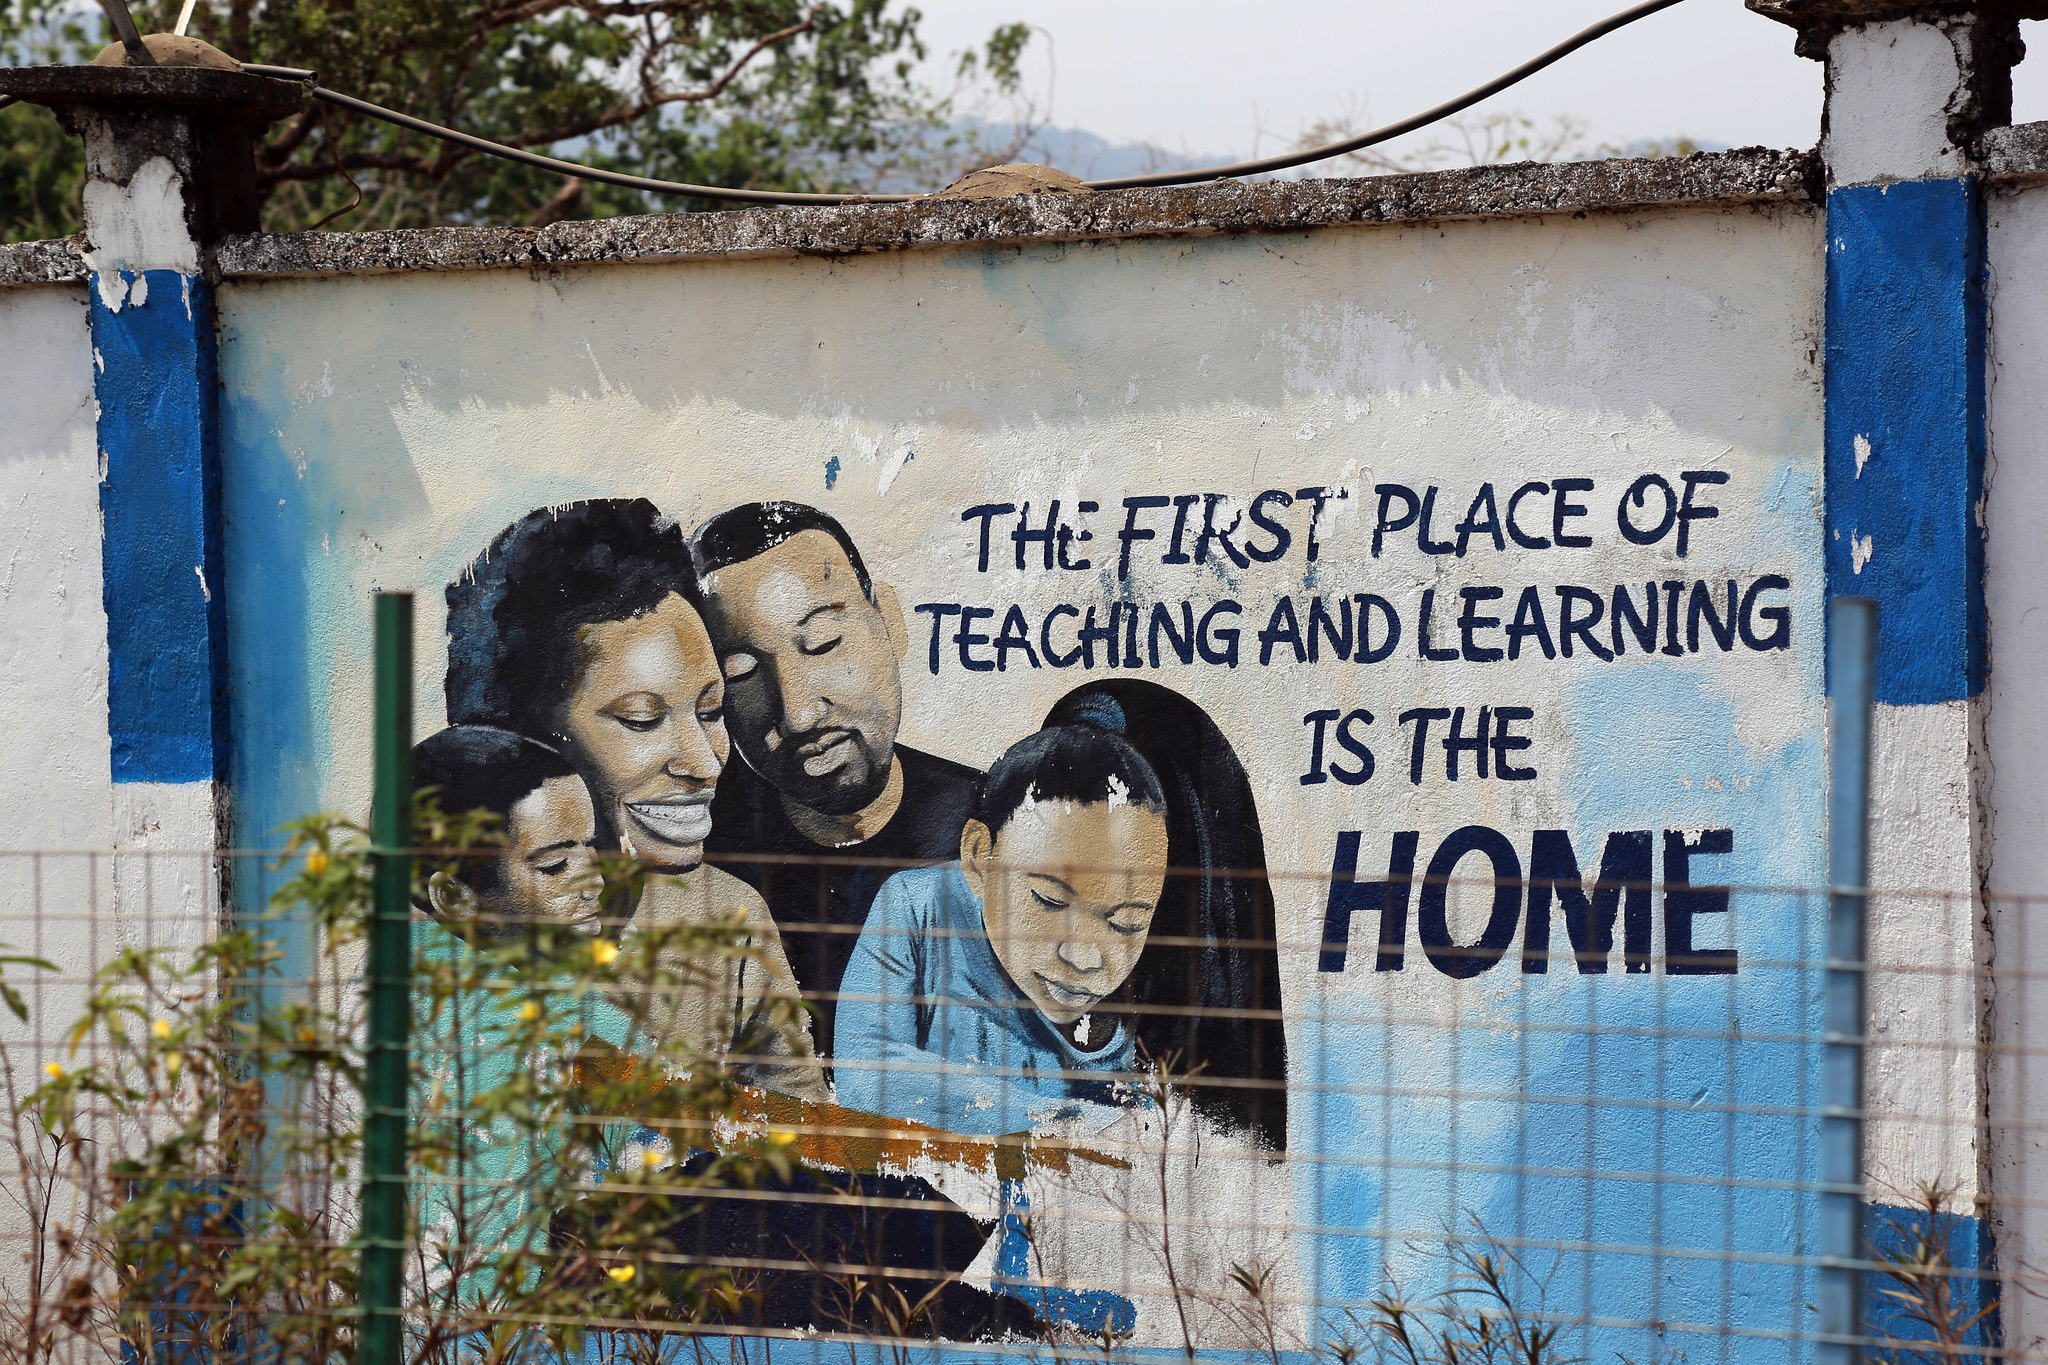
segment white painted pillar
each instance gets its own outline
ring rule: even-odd
[[[1983,1121],[1992,1100],[1990,1056],[1980,1043],[1991,1018],[1994,932],[1982,891],[1987,865],[1983,728],[1988,656],[1983,593],[1986,341],[1983,204],[1970,149],[1980,129],[2010,120],[2010,68],[2020,55],[2017,20],[2032,14],[2023,4],[1901,3],[1897,0],[1749,0],[1751,8],[1799,27],[1799,51],[1827,62],[1827,96],[1821,149],[1827,175],[1826,484],[1829,594],[1875,598],[1881,622],[1873,758],[1865,1155],[1868,1240],[1882,1248],[1925,1220],[1911,1209],[1927,1184],[1950,1190],[1952,1258],[1967,1273],[1993,1266],[1997,1203]],[[1865,1296],[1866,1321],[1885,1335],[1919,1337],[1873,1279]],[[1956,1286],[1964,1301],[1982,1305],[1998,1295],[1995,1281],[1972,1278]]]
[[[250,132],[300,104],[298,87],[244,74],[224,55],[188,42],[155,67],[104,65],[9,73],[7,93],[51,105],[85,145],[84,213],[101,482],[102,578],[107,630],[109,760],[113,782],[115,941],[131,945],[192,944],[209,937],[222,910],[228,744],[217,381],[210,246],[222,233],[255,227]]]

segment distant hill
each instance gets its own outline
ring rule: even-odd
[[[949,126],[940,137],[957,148],[961,159],[972,160],[970,149],[980,149],[985,155],[999,155],[1017,149],[1005,159],[1049,165],[1086,179],[1105,179],[1218,164],[1234,159],[1226,154],[1185,154],[1138,142],[1115,143],[1097,134],[1079,128],[1041,128],[1032,133],[1013,124],[963,120]],[[935,170],[930,164],[913,164],[876,182],[875,189],[883,193],[920,192],[938,187],[929,181]],[[957,154],[948,151],[940,159],[940,165]]]
[[[1244,158],[1244,152],[1176,152],[1144,142],[1114,142],[1084,128],[1047,127],[1033,131],[1008,159],[1050,165],[1087,180],[1111,179],[1225,164]],[[1680,155],[1690,151],[1726,151],[1729,144],[1702,139],[1673,137],[1594,146],[1582,140],[1559,150],[1554,159],[1567,160]],[[961,148],[978,147],[992,156],[1007,152],[1017,143],[1021,130],[1014,124],[963,120],[948,126],[945,135]],[[884,193],[919,192],[932,189],[929,166],[917,166],[883,178],[874,187]],[[1340,161],[1311,165],[1282,175],[1293,178],[1374,174],[1357,163]],[[1265,155],[1279,152],[1278,143],[1260,149]]]

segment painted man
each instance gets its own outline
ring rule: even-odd
[[[692,550],[705,591],[706,619],[725,674],[728,730],[745,763],[730,767],[713,806],[709,855],[768,854],[780,861],[725,863],[760,891],[780,927],[800,989],[818,1008],[817,1036],[829,1038],[841,978],[879,888],[904,861],[937,862],[957,858],[961,831],[972,810],[980,775],[971,768],[896,743],[903,711],[899,664],[909,641],[900,604],[889,586],[872,578],[851,538],[835,519],[807,505],[777,501],[741,505],[717,515],[695,533]],[[898,866],[805,865],[795,858],[886,859]]]

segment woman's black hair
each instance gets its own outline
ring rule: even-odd
[[[1064,801],[1090,805],[1121,799],[1164,816],[1168,807],[1158,779],[1143,756],[1115,732],[1089,723],[1046,727],[1011,746],[997,759],[981,782],[971,817],[985,826],[993,839],[1014,814],[1029,802]]]
[[[563,753],[534,739],[499,728],[461,724],[437,732],[416,744],[413,753],[416,790],[433,789],[432,797],[443,813],[453,817],[482,811],[496,818],[501,832],[509,833],[510,809],[550,779],[574,776],[576,771]],[[502,870],[501,857],[462,859],[457,873],[477,891],[492,891]]]
[[[493,726],[536,737],[556,738],[561,710],[577,685],[584,661],[576,635],[586,625],[633,619],[678,593],[696,607],[701,597],[684,532],[646,499],[600,499],[535,510],[503,530],[446,590],[449,661],[444,687],[450,724]]]
[[[1129,1023],[1146,1054],[1185,1074],[1195,1107],[1227,1127],[1248,1131],[1269,1150],[1285,1151],[1287,1128],[1286,1061],[1274,903],[1250,780],[1229,742],[1201,706],[1162,685],[1124,678],[1090,684],[1063,697],[1047,715],[1047,727],[1092,726],[1116,734],[1143,758],[1163,789],[1170,868],[1191,871],[1169,874],[1152,926],[1150,941],[1119,998],[1135,1007]]]

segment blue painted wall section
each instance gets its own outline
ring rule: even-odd
[[[219,409],[213,298],[207,282],[172,271],[146,271],[139,278],[125,273],[105,291],[125,300],[118,310],[107,307],[98,280],[90,291],[102,481],[104,593],[109,642],[109,728],[113,781],[174,783],[217,780],[223,776],[226,747],[224,613],[217,430]]]
[[[1985,452],[1985,225],[1978,185],[1968,178],[1838,188],[1828,196],[1826,335],[1826,476],[1828,593],[1874,597],[1881,608],[1876,700],[1894,704],[1932,703],[1972,696],[1984,685],[1986,665],[1980,506]]]

